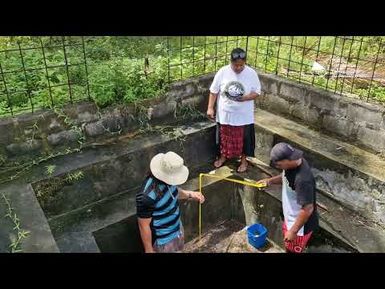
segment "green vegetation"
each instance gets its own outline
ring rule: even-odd
[[[15,253],[22,252],[21,248],[21,244],[23,240],[27,238],[27,237],[30,232],[21,228],[21,225],[20,220],[14,210],[11,204],[9,199],[6,197],[4,193],[2,193],[2,197],[3,201],[6,206],[6,213],[5,217],[9,218],[13,225],[13,229],[16,234],[16,236],[12,233],[10,237],[11,239],[11,243],[9,247],[12,253]]]
[[[56,168],[56,165],[49,165],[47,166],[46,167],[46,173],[48,176],[52,176],[52,175],[54,172]]]
[[[73,183],[84,178],[84,173],[81,171],[76,171],[78,172],[70,173],[68,174],[65,180],[66,180],[67,183]]]
[[[0,37],[0,115],[10,115],[12,106],[13,114],[33,109],[59,107],[72,101],[91,99],[101,108],[116,103],[134,103],[139,100],[160,96],[166,91],[169,82],[217,71],[218,68],[228,63],[229,53],[234,47],[247,47],[249,64],[269,73],[273,73],[349,95],[385,101],[385,74],[383,37],[291,37],[287,36],[251,37],[210,36],[206,37],[117,37],[113,36],[95,37],[53,37]],[[315,60],[326,68],[326,73],[318,75],[312,74],[311,67]]]

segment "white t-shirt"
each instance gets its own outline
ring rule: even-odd
[[[242,72],[238,74],[233,71],[230,64],[229,65],[222,67],[216,74],[210,88],[210,92],[215,94],[219,93],[217,101],[217,106],[216,121],[222,124],[226,124],[236,126],[240,126],[254,123],[254,100],[241,102],[232,100],[225,95],[224,92],[226,86],[229,82],[236,81],[242,84],[246,95],[253,91],[260,95],[261,91],[261,85],[256,71],[250,67],[246,65]]]

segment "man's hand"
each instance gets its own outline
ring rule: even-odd
[[[241,102],[253,100],[258,96],[258,94],[254,92],[251,92],[251,93],[243,95],[239,100]]]
[[[260,184],[265,186],[269,186],[270,182],[269,180],[271,179],[268,178],[264,178],[266,179],[262,179],[258,181],[257,180],[257,184]]]
[[[284,240],[285,241],[290,242],[294,240],[297,236],[297,234],[290,230],[289,230],[285,233]]]
[[[199,192],[194,192],[193,191],[189,192],[191,195],[192,199],[201,203],[203,203],[205,200],[204,195]]]
[[[215,112],[213,108],[209,107],[207,111],[207,115],[210,119],[214,120],[215,114]]]

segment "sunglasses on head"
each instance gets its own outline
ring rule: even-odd
[[[244,59],[246,57],[246,53],[244,52],[236,52],[231,54],[232,59]]]

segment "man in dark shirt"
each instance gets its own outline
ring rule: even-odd
[[[283,170],[282,174],[267,179],[259,180],[267,185],[274,184],[282,184],[282,202],[284,217],[283,228],[285,247],[287,252],[300,253],[304,250],[313,232],[318,226],[318,218],[316,202],[316,189],[315,180],[308,163],[303,157],[303,152],[290,146],[289,144],[281,142],[275,145],[272,149],[270,155],[271,161],[270,165]]]

